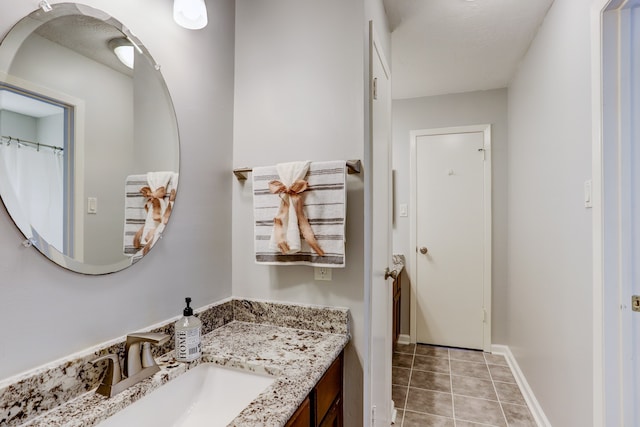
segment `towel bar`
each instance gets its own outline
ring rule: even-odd
[[[346,165],[348,169],[348,174],[361,173],[361,160],[347,160]],[[241,168],[237,168],[233,170],[234,174],[239,181],[243,181],[247,179],[247,174],[252,171],[252,167],[245,167]]]

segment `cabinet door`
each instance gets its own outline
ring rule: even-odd
[[[342,395],[342,382],[343,378],[342,371],[342,355],[340,355],[324,375],[315,388],[315,425],[320,425],[321,421],[325,419],[326,415],[335,403],[337,399],[340,399]]]
[[[325,417],[319,427],[343,427],[343,421],[342,416],[343,412],[342,407],[342,399],[338,398],[332,407],[330,408]]]
[[[311,410],[310,401],[308,396],[299,407],[294,414],[287,423],[285,427],[307,427],[311,426]]]

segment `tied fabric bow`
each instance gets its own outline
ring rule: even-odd
[[[145,236],[143,236],[146,224],[141,227],[136,233],[133,240],[133,245],[137,250],[144,245],[143,251],[143,255],[147,254],[154,242],[155,235],[160,225],[165,226],[171,214],[172,207],[176,194],[175,188],[171,190],[169,202],[163,212],[163,200],[166,195],[166,187],[160,187],[154,191],[148,186],[140,188],[140,193],[147,199],[144,206],[146,213],[151,209],[154,226],[149,228]]]
[[[274,218],[274,237],[277,245],[281,252],[285,254],[289,253],[290,249],[287,239],[287,234],[284,225],[289,212],[290,202],[293,204],[297,217],[299,230],[307,243],[318,255],[323,256],[324,252],[320,247],[311,228],[310,224],[304,213],[301,195],[308,187],[307,181],[299,179],[294,181],[292,185],[288,187],[280,181],[274,180],[269,182],[269,191],[274,194],[278,194],[281,200],[280,208],[277,214]]]

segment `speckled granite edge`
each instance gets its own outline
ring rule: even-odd
[[[85,413],[88,405],[96,405],[103,397],[87,392],[98,386],[103,369],[93,367],[91,361],[97,357],[108,353],[119,354],[122,362],[124,354],[124,336],[122,341],[98,346],[82,354],[75,355],[57,365],[31,371],[10,384],[0,387],[0,427],[10,427],[20,425],[36,418],[47,417],[48,412],[64,412],[79,418]],[[253,323],[337,335],[339,340],[349,340],[349,310],[342,308],[277,303],[244,299],[235,299],[215,303],[195,312],[203,324],[203,336],[234,321]],[[123,406],[102,415],[99,419],[104,419],[151,390],[163,384],[186,370],[173,369],[169,375],[164,370],[153,377],[146,386],[135,386],[123,393],[119,400],[124,400]],[[204,360],[245,369],[252,367],[245,360],[224,352]],[[172,339],[161,347],[152,347],[155,355],[170,360],[174,343]],[[173,337],[173,318],[165,323],[148,331],[167,333]],[[60,425],[52,418],[45,424],[32,424],[52,426],[59,425],[71,426],[69,419]],[[302,401],[307,394],[302,394],[298,403]],[[286,421],[291,414],[284,414]],[[165,366],[171,361],[164,360]],[[254,419],[262,417],[254,414]],[[61,405],[65,407],[56,411]]]
[[[0,426],[5,427],[16,426],[55,408],[79,396],[96,387],[99,383],[103,370],[93,366],[91,362],[99,356],[106,354],[119,354],[121,362],[124,356],[124,336],[122,341],[101,347],[96,347],[84,354],[77,354],[57,365],[38,369],[26,374],[10,384],[0,387]],[[195,313],[203,324],[203,334],[207,333],[228,323],[233,320],[233,307],[232,300],[211,304]],[[172,351],[175,343],[171,338],[166,344],[158,347],[152,346],[154,355],[161,355]],[[173,336],[174,319],[162,325],[148,330],[152,332],[161,332]]]
[[[403,272],[402,271],[406,266],[406,260],[404,255],[402,254],[393,254],[392,258],[392,262],[393,264],[392,269],[396,270],[399,273]]]
[[[201,363],[210,363],[264,373],[275,376],[274,382],[255,399],[227,425],[241,427],[280,427],[285,424],[327,369],[348,343],[349,337],[343,334],[334,334],[312,331],[305,331],[269,325],[233,321],[203,337],[203,356],[201,360],[189,363],[177,363],[171,353],[157,358],[162,371],[109,399],[93,393],[86,393],[74,400],[27,423],[24,427],[50,427],[54,426],[77,427],[94,426],[162,385]]]
[[[349,327],[349,309],[343,308],[289,304],[255,300],[245,299],[233,299],[234,319],[239,321],[271,325],[313,331],[340,334],[350,334]]]

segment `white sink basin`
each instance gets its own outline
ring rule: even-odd
[[[165,384],[99,424],[100,427],[148,426],[163,427],[227,426],[238,414],[274,381],[274,377],[256,373],[222,367],[211,363],[205,363],[197,366]]]

